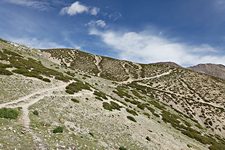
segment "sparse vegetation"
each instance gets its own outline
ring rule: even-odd
[[[11,67],[17,68],[12,71],[15,73],[20,74],[28,77],[32,77],[37,78],[46,82],[50,82],[50,80],[46,78],[43,78],[43,76],[52,77],[54,77],[59,80],[66,81],[66,82],[70,80],[72,78],[63,75],[63,73],[58,72],[52,69],[46,67],[39,61],[32,58],[25,58],[19,54],[16,53],[12,51],[5,49],[4,48],[2,53],[0,50],[0,60],[4,60],[10,62],[10,65],[4,67],[7,68],[13,68]],[[3,75],[3,73],[6,75],[11,75],[12,73],[4,69],[1,69],[0,71]]]
[[[127,97],[128,98],[132,98],[132,96],[127,93],[125,88],[121,86],[119,86],[115,89],[117,90],[112,91],[115,93],[120,97],[122,98]]]
[[[126,111],[131,114],[135,116],[139,115],[136,113],[137,112],[131,109],[126,108]]]
[[[73,98],[73,99],[70,100],[73,101],[75,103],[79,103],[79,100]]]
[[[39,116],[39,114],[37,110],[36,110],[32,112],[34,113],[33,114],[37,116]]]
[[[59,126],[57,127],[53,130],[53,133],[63,133],[63,127]]]
[[[120,146],[119,149],[120,150],[127,150],[124,146]]]
[[[108,99],[108,97],[107,99],[106,94],[100,91],[94,91],[94,93],[93,94],[97,96],[99,100],[100,99],[102,98],[106,100]]]
[[[111,103],[103,102],[103,108],[107,110],[111,111],[115,109],[116,110],[120,110],[121,106],[115,102],[111,101],[109,102]]]
[[[19,115],[19,111],[17,109],[7,108],[1,108],[0,111],[0,118],[13,119],[17,119],[17,118]]]
[[[127,120],[128,119],[134,122],[137,122],[134,117],[130,116],[127,116]]]
[[[81,81],[77,80],[77,81],[70,84],[66,87],[66,92],[69,94],[73,94],[83,90],[90,90],[91,91],[90,85],[87,83],[85,83]]]
[[[148,135],[146,138],[147,141],[151,141],[151,140]]]

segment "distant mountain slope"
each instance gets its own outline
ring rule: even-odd
[[[172,150],[188,149],[201,150],[225,150],[225,82],[224,80],[183,68],[171,62],[150,64],[142,64],[95,55],[77,50],[69,49],[61,49],[39,50],[30,48],[3,40],[0,41],[0,149],[73,149],[84,150],[88,149],[109,150],[147,150],[151,149]]]
[[[225,79],[225,66],[220,64],[200,64],[195,66],[189,67],[192,71],[193,70],[199,72],[204,73],[208,75],[209,75],[223,79]]]

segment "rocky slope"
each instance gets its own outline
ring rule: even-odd
[[[64,49],[38,50],[1,40],[0,45],[0,143],[0,149],[104,149],[132,150],[155,149],[169,149],[173,150],[188,149],[204,149],[219,150],[225,149],[225,114],[224,110],[225,102],[225,85],[223,80],[191,71],[169,63],[141,64],[89,54],[78,50]]]
[[[225,79],[225,66],[220,64],[201,64],[194,66],[190,67],[190,69],[201,73],[205,73],[205,74],[209,75],[223,79]]]

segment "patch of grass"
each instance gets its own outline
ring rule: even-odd
[[[83,90],[90,90],[91,91],[90,85],[87,83],[82,82],[78,80],[79,81],[74,82],[70,84],[66,87],[66,92],[69,94],[73,94]]]
[[[106,102],[103,102],[103,108],[107,110],[112,111],[112,108],[110,104]]]
[[[51,80],[47,78],[43,78],[42,80],[46,82],[51,82]]]
[[[57,127],[51,132],[56,133],[63,133],[63,127],[59,126]]]
[[[126,108],[126,111],[131,114],[135,116],[139,115],[136,113],[137,112],[131,109]]]
[[[46,67],[39,61],[32,58],[26,58],[17,53],[14,52],[6,49],[3,49],[3,51],[0,51],[0,60],[4,60],[9,62],[11,64],[7,66],[7,68],[11,68],[13,67],[16,69],[12,72],[19,74],[29,77],[32,77],[37,78],[46,82],[50,82],[51,81],[47,79],[42,77],[43,76],[51,77],[55,77],[55,79],[61,80],[67,82],[70,80],[71,80],[71,78],[67,76],[64,76],[63,73],[57,71]]]
[[[151,141],[151,140],[147,135],[146,139],[147,141]]]
[[[140,95],[137,90],[131,90],[132,94],[140,99],[144,98],[143,97],[143,96]]]
[[[19,115],[19,111],[17,109],[7,108],[1,108],[0,111],[0,118],[13,119],[17,119],[17,118]]]
[[[120,150],[127,150],[124,146],[120,146],[119,149]]]
[[[116,93],[119,97],[123,98],[125,97],[130,98],[134,98],[132,96],[128,94],[125,87],[119,86],[116,88],[117,89],[112,92]]]
[[[94,91],[94,93],[93,94],[100,98],[102,98],[106,100],[108,99],[106,96],[106,94],[100,91]]]
[[[139,103],[142,103],[136,100],[133,100],[125,98],[125,101],[135,105],[141,104]]]
[[[34,113],[33,114],[37,116],[39,116],[39,114],[37,110],[36,110],[32,112]]]
[[[147,104],[145,103],[140,103],[136,106],[139,108],[143,110],[147,107]]]
[[[13,75],[13,73],[3,68],[0,68],[0,75]]]
[[[70,100],[76,103],[79,103],[79,100],[75,99],[72,99]]]
[[[156,100],[147,101],[150,103],[150,104],[157,108],[161,110],[162,110],[166,108],[164,106],[160,104],[161,103],[156,101]]]
[[[93,138],[94,136],[95,135],[91,132],[89,132],[89,136],[90,134]]]
[[[127,120],[128,119],[134,122],[137,122],[134,117],[130,116],[127,116]]]
[[[209,147],[210,150],[224,150],[225,148],[225,140],[217,137],[215,138],[214,138],[211,136],[204,134],[203,135],[200,131],[194,130],[196,129],[191,128],[191,125],[180,117],[180,116],[173,114],[167,111],[163,110],[162,113],[163,121],[169,123],[176,129],[180,131],[181,131],[181,133],[202,143],[203,144],[211,145]]]
[[[119,109],[123,106],[121,106],[115,102],[111,101],[109,102],[111,103],[103,102],[103,108],[107,110],[111,111],[115,109],[116,110],[121,110]]]

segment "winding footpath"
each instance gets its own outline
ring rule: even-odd
[[[99,56],[95,55],[94,58],[95,56],[95,64],[96,66],[99,71],[99,73],[97,75],[99,78],[102,72],[102,68],[101,70],[100,64],[102,60],[103,59]]]
[[[70,84],[72,82],[66,83],[62,83],[54,85],[51,87],[39,90],[35,92],[25,96],[13,101],[1,104],[0,103],[0,108],[16,108],[21,107],[22,109],[22,114],[20,120],[26,132],[30,133],[37,148],[37,149],[46,150],[47,148],[47,147],[44,143],[41,138],[40,138],[34,133],[30,127],[29,108],[31,106],[38,102],[46,97],[51,96],[56,96],[63,97],[61,96],[70,97],[74,97],[81,96],[85,94],[94,94],[91,92],[83,92],[75,93],[74,95],[62,94],[55,94],[52,92],[59,91],[63,91],[66,87],[66,86]]]
[[[119,82],[121,84],[128,84],[132,82],[146,80],[157,78],[168,75],[172,73],[172,70],[168,70],[170,71],[154,76],[150,77],[139,78],[135,79],[129,79],[125,81]]]

